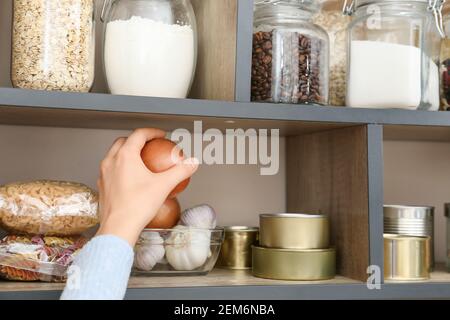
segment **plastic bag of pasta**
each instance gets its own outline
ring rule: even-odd
[[[0,241],[0,277],[8,280],[21,281],[35,281],[58,282],[65,282],[67,270],[71,264],[79,251],[87,241],[85,238],[78,238],[70,237],[62,238],[42,236],[19,236],[9,235]]]
[[[13,183],[0,187],[0,223],[3,228],[13,234],[24,234],[57,235],[63,236],[80,234],[98,223],[98,198],[96,192],[82,184],[69,182],[53,181],[35,181],[24,183]]]

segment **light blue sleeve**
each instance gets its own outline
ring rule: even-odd
[[[116,300],[123,299],[125,295],[134,257],[134,252],[129,243],[118,237],[110,235],[103,235],[94,238],[86,244],[76,257],[74,262],[67,272],[69,274],[66,286],[61,297],[62,300]]]

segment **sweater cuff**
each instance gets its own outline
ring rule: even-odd
[[[60,299],[123,299],[125,295],[134,257],[134,252],[132,247],[124,240],[118,237],[111,235],[102,235],[94,238],[86,244],[77,256],[73,264],[69,269],[68,273],[69,275],[66,287]]]

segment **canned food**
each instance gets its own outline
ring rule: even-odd
[[[253,246],[252,254],[253,256],[253,275],[257,277],[282,280],[324,280],[334,278],[336,270],[336,253],[334,248],[309,250],[288,249],[266,248],[258,246]]]
[[[256,245],[258,243],[259,233],[259,229],[255,227],[249,227],[234,226],[230,227],[224,227],[225,235],[225,239],[224,239],[216,266],[231,269],[251,269],[252,265],[252,245]]]
[[[392,205],[386,205],[384,208],[384,233],[402,235],[422,237],[430,237],[429,245],[430,259],[430,266],[434,268],[434,207],[428,206],[414,206]]]
[[[419,280],[425,280],[429,279],[430,266],[429,261],[429,247],[430,237],[419,237],[384,234],[384,276],[386,280],[412,281]]]
[[[287,213],[283,214],[266,214],[260,215],[260,245],[264,247],[273,248],[296,249],[324,249],[330,247],[329,232],[329,220],[326,215],[314,214],[296,214]]]

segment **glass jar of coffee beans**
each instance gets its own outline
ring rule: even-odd
[[[329,40],[326,31],[312,22],[313,17],[320,9],[320,1],[312,0],[255,0],[255,8],[252,61],[251,101],[293,104],[315,104],[324,105],[328,104],[329,52]]]

